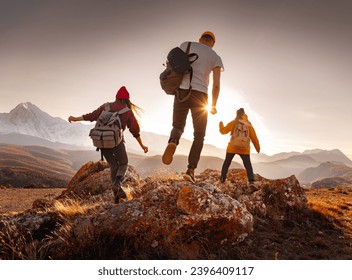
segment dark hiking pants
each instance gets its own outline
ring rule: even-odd
[[[252,165],[250,159],[250,155],[239,154],[243,162],[243,164],[246,170],[249,183],[254,182],[254,175]],[[225,161],[224,161],[221,172],[221,179],[224,181],[226,179],[228,170],[234,157],[237,154],[230,153],[226,153]]]
[[[208,98],[207,94],[199,91],[192,90],[190,97],[184,102],[179,101],[177,96],[175,96],[173,108],[173,127],[170,136],[169,142],[172,141],[176,142],[177,145],[184,131],[185,126],[188,113],[191,111],[194,133],[194,139],[189,153],[188,160],[188,168],[196,168],[198,164],[203,146],[204,139],[206,131],[208,113],[206,109],[206,105],[208,104]],[[182,98],[187,94],[188,90],[179,89],[179,97]]]
[[[110,168],[110,173],[113,186],[115,182],[121,181],[124,177],[126,173],[128,164],[128,159],[126,151],[124,142],[122,141],[119,145],[114,148],[103,148],[102,151],[103,155],[108,163]]]

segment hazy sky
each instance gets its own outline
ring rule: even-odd
[[[187,40],[197,41],[203,31],[209,30],[215,33],[217,40],[214,49],[222,58],[225,70],[222,74],[217,116],[209,115],[206,143],[225,148],[229,137],[218,133],[218,121],[230,122],[239,107],[244,107],[257,132],[264,153],[269,154],[317,148],[328,149],[337,148],[352,156],[352,126],[351,122],[352,86],[352,5],[351,1],[331,0],[280,0],[216,0],[185,1],[91,0],[0,0],[0,112],[8,112],[20,102],[30,101],[53,116],[66,119],[70,115],[80,115],[91,111],[106,101],[113,101],[118,88],[124,84],[131,93],[131,100],[145,110],[141,122],[142,130],[168,135],[171,129],[172,105],[173,99],[162,92],[159,83],[159,76],[169,50]],[[191,122],[183,137],[192,139]]]

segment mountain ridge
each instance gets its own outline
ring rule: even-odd
[[[75,161],[75,169],[79,164],[84,164],[83,160],[99,160],[100,154],[95,152],[88,135],[91,127],[80,123],[71,124],[58,117],[52,117],[30,102],[25,102],[19,104],[8,113],[0,113],[0,143],[5,143],[9,145],[32,146],[40,146],[54,149],[75,151],[84,159]],[[313,149],[302,152],[284,152],[269,156],[265,154],[250,154],[254,172],[270,179],[276,179],[296,175],[297,177],[308,168],[316,168],[321,164],[328,161],[352,167],[352,161],[338,149],[329,150]],[[182,138],[176,152],[174,164],[168,166],[162,165],[160,158],[165,146],[168,140],[168,136],[142,131],[143,143],[149,147],[149,151],[147,155],[142,154],[138,143],[129,133],[125,133],[126,147],[131,164],[139,167],[139,172],[145,176],[149,174],[154,174],[156,169],[161,173],[183,172],[187,165],[187,157],[192,142]],[[205,144],[203,149],[200,164],[196,172],[201,172],[204,168],[221,169],[225,154],[225,150],[209,144]],[[236,168],[243,168],[241,159],[236,155],[232,166]],[[309,181],[304,183],[313,183]]]
[[[62,181],[61,186],[67,184],[73,173],[77,171],[82,165],[89,161],[98,161],[100,158],[100,153],[93,150],[74,150],[56,149],[38,146],[24,146],[0,143],[0,171],[2,175],[0,178],[0,185],[4,185],[9,184],[14,186],[39,185],[49,185],[47,178],[50,177],[52,183],[56,179]],[[317,180],[323,179],[327,177],[340,177],[352,181],[352,168],[342,163],[328,161],[321,163],[311,159],[308,155],[301,156],[293,156],[285,160],[281,160],[273,162],[259,163],[253,163],[253,168],[255,173],[269,179],[275,179],[288,177],[295,174],[300,182],[306,184],[310,184]],[[184,172],[187,165],[187,156],[181,155],[175,155],[173,164],[166,166],[162,164],[160,155],[144,156],[146,155],[128,152],[129,164],[137,169],[142,177],[159,176],[165,176]],[[202,156],[199,163],[196,173],[202,172],[206,169],[220,170],[223,162],[223,158],[208,156]],[[42,175],[42,180],[37,175],[35,180],[31,183],[32,173],[40,170]],[[243,169],[243,165],[233,161],[230,168]],[[302,160],[307,160],[313,163],[313,167],[308,166],[302,166]],[[27,177],[20,184],[16,173],[20,171],[21,178]],[[338,173],[337,170],[344,170],[351,177],[346,177],[343,172]],[[296,160],[291,162],[292,158]]]
[[[313,182],[325,179],[326,178],[341,178],[345,180],[346,182],[350,182],[352,185],[352,168],[340,163],[336,162],[326,161],[328,162],[321,163],[319,166],[315,167],[308,168],[299,174],[297,177],[301,182]]]
[[[53,148],[92,149],[94,148],[89,137],[89,131],[94,125],[87,125],[80,123],[69,123],[65,120],[59,117],[53,117],[30,102],[24,102],[19,104],[8,113],[0,113],[0,142],[4,143],[25,145],[25,142],[28,138],[21,143],[19,138],[31,136],[39,139],[31,138],[30,141],[31,145],[36,145],[49,146]],[[334,156],[340,161],[344,157],[343,163],[352,166],[352,161],[338,149],[328,151],[320,149],[314,149],[310,150],[306,150],[302,153],[294,151],[290,152],[284,152],[272,155],[260,154],[251,154],[252,162],[264,162],[275,161],[288,158],[292,156],[306,154],[318,161],[323,161],[324,153],[329,153],[330,160],[335,160],[331,157]],[[163,153],[164,146],[159,143],[168,143],[168,136],[158,134],[153,132],[141,131],[142,138],[150,147],[149,154],[155,155],[159,155]],[[221,158],[225,156],[225,149],[219,148],[210,144],[205,144],[203,148],[202,155],[219,157]],[[126,147],[131,151],[140,153],[140,149],[139,145],[135,139],[129,133],[125,133],[126,143]],[[180,143],[177,149],[178,154],[188,155],[189,149],[193,141],[181,138]],[[50,141],[45,143],[39,143],[43,140]],[[235,161],[240,162],[240,160],[235,157]]]

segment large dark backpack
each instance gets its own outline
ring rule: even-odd
[[[180,47],[176,47],[171,50],[167,56],[166,68],[160,75],[160,82],[162,89],[167,93],[165,94],[173,95],[177,94],[180,85],[185,74],[190,73],[190,79],[189,94],[192,88],[191,83],[193,75],[193,70],[191,64],[198,59],[198,55],[194,53],[189,54],[190,47],[192,42],[188,42],[187,49],[185,53]],[[180,100],[181,103],[186,100]],[[193,60],[189,59],[193,58]]]
[[[104,104],[104,109],[97,120],[94,128],[90,130],[90,134],[89,135],[93,141],[93,145],[98,149],[107,148],[113,148],[120,144],[123,139],[123,130],[121,124],[120,115],[130,110],[128,107],[126,107],[117,112],[110,112],[110,107],[109,103]]]

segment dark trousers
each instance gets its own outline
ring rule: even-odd
[[[248,179],[250,183],[253,182],[254,182],[254,175],[252,165],[250,159],[250,155],[239,154],[243,162],[243,164],[246,170]],[[224,161],[221,172],[221,177],[224,181],[226,179],[228,170],[234,157],[237,154],[230,153],[226,153],[225,161]]]
[[[194,133],[194,139],[189,153],[188,160],[188,168],[196,168],[198,164],[203,146],[206,130],[208,113],[206,109],[206,105],[208,104],[208,98],[207,94],[197,91],[192,90],[190,97],[184,102],[180,102],[176,96],[175,96],[173,108],[173,126],[172,130],[170,134],[170,138],[169,142],[172,141],[176,142],[177,145],[184,131],[185,126],[188,113],[191,111]],[[181,98],[187,94],[188,90],[179,90],[179,97]]]
[[[119,145],[114,148],[103,148],[102,151],[104,157],[108,163],[110,168],[110,170],[111,180],[113,184],[115,182],[117,177],[119,177],[122,179],[125,175],[127,170],[128,164],[128,159],[126,151],[124,142],[122,141]]]

